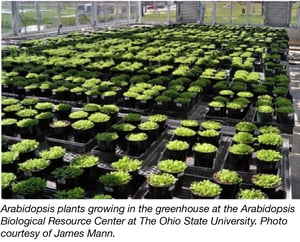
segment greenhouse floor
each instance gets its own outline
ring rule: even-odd
[[[295,126],[293,131],[292,142],[292,149],[290,154],[291,170],[292,177],[291,178],[292,194],[292,198],[296,199],[300,199],[300,42],[299,45],[290,46],[289,56],[289,60],[290,76],[292,82],[291,87],[291,91],[290,91],[294,101],[294,106],[296,111],[295,118]]]

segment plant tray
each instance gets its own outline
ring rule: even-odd
[[[194,166],[193,163],[194,158],[190,156],[187,157],[186,162],[188,165],[183,177],[183,187],[174,194],[174,198],[189,199],[191,198],[191,194],[188,188],[191,182],[204,179],[212,179],[214,172],[228,167],[229,155],[228,149],[231,145],[232,141],[232,132],[226,132],[221,135],[217,154],[215,159],[213,168],[210,168]],[[282,183],[281,187],[277,190],[274,198],[285,199],[291,198],[291,186],[290,182],[291,176],[289,166],[290,168],[289,159],[289,152],[290,146],[288,137],[284,137],[284,141],[281,153],[283,157],[280,162],[278,174],[282,179]],[[166,150],[164,148],[160,156],[153,156],[152,160],[145,164],[142,170],[142,174],[146,176],[152,173],[160,173],[156,165],[158,161],[164,159]],[[243,182],[240,186],[241,188],[248,187],[254,187],[251,183],[251,176],[257,173],[256,163],[256,159],[253,157],[251,160],[249,172],[245,172],[237,171],[243,177]],[[143,186],[140,190],[135,196],[136,199],[141,198],[147,198],[148,190],[147,184],[145,182]]]
[[[138,156],[134,156],[130,155],[125,151],[121,149],[117,146],[116,151],[115,153],[109,152],[104,152],[100,150],[99,150],[98,146],[96,146],[92,149],[92,153],[97,156],[101,158],[104,162],[111,163],[115,161],[124,156],[128,156],[133,158],[136,159],[142,160],[146,160],[155,148],[156,146],[160,146],[161,141],[166,137],[168,130],[168,126],[167,126],[164,132],[158,137],[156,141],[152,142],[148,147],[145,152]]]
[[[50,129],[46,130],[45,130],[41,132],[38,132],[37,136],[30,138],[23,138],[19,136],[21,135],[16,136],[12,136],[4,135],[8,140],[10,142],[16,142],[20,141],[24,139],[34,139],[40,142],[44,140],[45,138],[45,136],[49,135],[50,131]]]
[[[53,146],[58,145],[63,147],[70,151],[72,151],[76,153],[85,153],[92,150],[92,149],[96,144],[96,140],[94,139],[90,139],[87,143],[83,143],[77,142],[70,140],[64,140],[55,138],[50,136],[46,136],[45,139],[48,142],[49,146]]]
[[[192,199],[192,194],[190,190],[189,189],[190,184],[194,181],[200,181],[206,179],[211,180],[211,178],[198,176],[193,176],[186,174],[182,177],[183,181],[183,185],[180,190],[175,190],[173,194],[173,199]],[[133,198],[136,199],[150,199],[148,189],[148,185],[144,182],[143,188],[138,191]],[[288,197],[287,191],[284,190],[283,187],[279,187],[281,188],[277,189],[273,196],[269,198],[272,199],[287,199]],[[239,185],[239,189],[244,189],[253,188],[254,186],[248,183],[242,183]]]
[[[254,115],[252,120],[251,120],[254,124],[258,126],[258,127],[268,125],[276,126],[280,129],[282,133],[291,134],[293,133],[293,129],[295,125],[294,119],[293,117],[293,121],[290,123],[280,123],[275,120],[274,116],[272,120],[273,121],[264,123],[260,122],[257,121],[257,113],[255,109],[255,115]]]
[[[243,118],[241,119],[230,118],[225,116],[225,117],[220,116],[216,116],[210,115],[208,109],[205,115],[205,119],[209,120],[213,119],[214,120],[219,121],[226,125],[231,126],[233,126],[237,124],[238,122],[243,121],[252,121],[253,119],[254,114],[255,116],[255,111],[253,106],[250,106]]]

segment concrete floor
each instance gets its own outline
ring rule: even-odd
[[[292,177],[291,179],[292,183],[292,198],[296,199],[300,199],[300,29],[288,29],[287,31],[289,35],[290,40],[289,45],[290,46],[289,51],[289,69],[291,81],[290,91],[293,98],[294,105],[295,111],[296,109],[295,116],[295,126],[293,132],[293,136],[291,137],[292,147],[290,154],[291,173]]]

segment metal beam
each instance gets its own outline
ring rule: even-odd
[[[19,11],[20,3],[19,1],[12,1],[11,4],[12,16],[11,14],[12,18],[12,27],[13,35],[19,35],[20,31],[20,15]]]

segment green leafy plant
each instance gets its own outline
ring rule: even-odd
[[[244,104],[239,102],[237,102],[231,101],[233,102],[229,102],[226,104],[226,108],[231,109],[237,110],[241,110],[244,106]]]
[[[205,121],[201,123],[202,128],[207,129],[220,130],[222,128],[222,124],[221,123],[217,121],[209,120],[210,121]]]
[[[125,156],[114,162],[111,165],[111,166],[116,169],[128,172],[132,172],[137,170],[141,168],[142,164],[142,161],[137,159],[132,158],[127,156]]]
[[[30,178],[16,183],[12,185],[12,190],[14,193],[21,194],[31,194],[37,192],[43,191],[46,186],[46,180],[43,179],[39,177],[32,177]]]
[[[139,129],[144,130],[153,130],[158,128],[159,127],[158,123],[151,121],[145,121],[147,122],[142,122],[142,123],[138,125]]]
[[[123,95],[124,97],[131,98],[135,98],[140,94],[138,92],[130,91],[126,91],[128,92],[124,92]]]
[[[44,112],[37,114],[35,117],[35,119],[40,120],[46,119],[50,119],[54,117],[54,114],[51,112]]]
[[[82,175],[83,173],[83,169],[77,167],[71,166],[62,166],[64,167],[59,167],[54,170],[51,174],[54,178],[67,179],[72,178],[76,178]]]
[[[199,122],[196,120],[188,119],[187,120],[183,120],[179,123],[183,126],[186,127],[197,127],[199,126]]]
[[[93,199],[112,199],[112,196],[108,194],[98,194],[94,196]]]
[[[149,115],[148,118],[150,121],[157,122],[162,122],[167,120],[168,119],[167,115],[161,114],[152,114],[154,115]]]
[[[12,185],[12,184],[17,178],[15,174],[14,173],[2,172],[1,175],[1,185],[2,189],[3,189],[7,188]]]
[[[280,176],[273,174],[267,174],[262,173],[254,175],[253,175],[251,179],[252,183],[257,186],[265,188],[270,188],[275,187],[279,185],[280,185],[282,180]]]
[[[115,130],[118,131],[129,131],[127,132],[133,131],[136,127],[136,126],[129,123],[118,123],[120,124],[115,124],[111,127]]]
[[[174,130],[174,134],[177,136],[187,137],[194,136],[196,135],[196,131],[193,130],[189,128],[183,127],[178,127]]]
[[[259,111],[257,112],[264,113],[273,113],[274,112],[274,108],[270,106],[266,106],[264,105],[262,106],[258,106],[257,110]]]
[[[58,121],[54,121],[52,124],[53,127],[66,127],[70,125],[70,122],[65,120],[56,120]]]
[[[170,141],[166,144],[166,148],[170,150],[187,150],[189,148],[189,144],[185,141],[177,140],[172,140],[174,141]]]
[[[220,108],[225,107],[225,104],[223,102],[217,101],[212,101],[208,103],[208,106],[214,108]]]
[[[24,118],[17,122],[17,126],[21,128],[31,127],[34,126],[38,125],[39,121],[40,120],[28,118]]]
[[[89,155],[83,154],[85,155],[81,155],[72,160],[71,165],[71,166],[75,167],[84,168],[92,167],[98,164],[99,158],[91,155]]]
[[[39,110],[43,110],[52,109],[54,105],[53,104],[53,103],[48,102],[44,102],[42,103],[37,103],[35,106],[35,108]]]
[[[155,100],[157,102],[166,103],[167,102],[171,102],[172,100],[173,99],[169,97],[164,95],[160,95],[156,97]]]
[[[235,129],[238,131],[245,132],[252,132],[256,130],[257,128],[257,126],[251,122],[246,121],[242,121],[240,122],[235,125]]]
[[[223,169],[219,171],[215,173],[214,172],[214,177],[222,183],[229,184],[237,184],[243,181],[242,177],[238,174],[238,172],[226,169]]]
[[[117,140],[119,137],[117,133],[115,132],[101,132],[103,133],[98,133],[95,138],[99,141],[110,141]]]
[[[270,150],[261,149],[256,152],[256,155],[257,159],[268,162],[276,162],[280,161],[280,160],[282,157],[280,153],[281,152],[279,152],[275,150],[272,150],[268,149]]]
[[[247,132],[239,132],[233,136],[233,141],[237,142],[235,143],[240,143],[251,144],[256,140],[252,134]]]
[[[16,112],[22,109],[22,106],[19,104],[14,104],[12,105],[6,106],[6,107],[2,109],[6,112]]]
[[[226,97],[222,96],[214,96],[213,99],[213,101],[222,102],[220,103],[225,103],[229,101],[230,100]]]
[[[290,99],[283,97],[278,97],[276,98],[276,102],[275,102],[277,107],[292,106],[292,103]]]
[[[223,90],[219,91],[219,94],[223,96],[230,96],[234,95],[234,92],[231,90],[230,90],[226,89],[228,90]]]
[[[217,151],[217,147],[214,145],[207,143],[197,143],[193,146],[193,150],[198,152],[205,153],[212,153]]]
[[[5,151],[7,152],[2,152],[1,155],[1,161],[2,165],[6,164],[10,164],[15,162],[18,158],[19,157],[19,153],[15,151]]]
[[[276,126],[270,125],[264,125],[266,126],[262,126],[259,128],[259,132],[262,134],[271,133],[275,134],[279,134],[281,133],[280,129]]]
[[[110,120],[110,116],[106,114],[101,113],[97,112],[99,113],[94,113],[89,116],[88,119],[89,120],[95,123],[99,123],[108,122]]]
[[[38,112],[37,110],[33,109],[23,109],[21,110],[16,113],[17,116],[25,118],[31,117],[35,116]]]
[[[153,174],[148,175],[147,178],[147,182],[151,185],[155,187],[164,187],[169,186],[175,184],[178,179],[176,178],[172,175],[167,173],[157,174],[151,173]]]
[[[285,107],[281,106],[283,107],[278,107],[277,110],[278,113],[283,113],[288,114],[296,112],[295,111],[295,109],[291,106],[283,106]]]
[[[72,112],[69,116],[69,118],[74,119],[82,119],[87,118],[89,114],[87,113],[89,112],[81,111],[74,111],[76,112]]]
[[[185,97],[178,97],[174,99],[174,102],[177,103],[189,103],[190,101],[190,99]]]
[[[267,100],[272,102],[273,99],[272,96],[268,95],[260,95],[259,97],[258,95],[258,100]]]
[[[258,141],[260,144],[271,145],[277,146],[281,146],[283,142],[283,139],[281,135],[280,134],[272,133],[265,133],[267,134],[262,134],[258,136]]]
[[[48,150],[44,150],[39,153],[41,157],[41,158],[51,160],[60,158],[64,156],[66,152],[65,148],[63,148],[60,146],[54,146],[52,147]]]
[[[99,104],[91,103],[87,103],[89,104],[85,104],[83,107],[83,111],[88,112],[96,112],[100,111],[101,107]]]
[[[79,187],[75,187],[75,188],[69,190],[65,190],[57,191],[57,192],[54,196],[54,198],[59,199],[83,199],[85,195],[85,192],[83,188]]]
[[[104,97],[113,96],[117,95],[117,92],[113,91],[107,91],[102,94]]]
[[[257,105],[255,106],[268,106],[272,107],[273,105],[272,101],[261,99],[263,100],[257,100],[255,104]]]
[[[71,88],[70,91],[72,93],[80,93],[85,91],[86,90],[82,87],[73,87],[75,88]]]
[[[1,122],[2,127],[3,126],[12,125],[17,123],[17,119],[11,118],[5,118],[7,119],[2,119]]]
[[[254,149],[250,146],[246,144],[242,144],[244,143],[240,144],[237,144],[233,145],[229,148],[229,152],[233,154],[240,155],[248,155],[253,153]]]
[[[201,136],[206,137],[216,137],[220,135],[220,132],[216,130],[212,129],[208,129],[206,130],[200,131],[197,133]]]
[[[245,91],[240,91],[242,92],[238,92],[237,95],[238,97],[251,98],[255,95],[251,92]]]
[[[17,143],[12,145],[11,147],[11,151],[12,151],[20,153],[25,153],[31,151],[32,151],[38,148],[39,144],[39,142],[35,140],[27,139],[25,139]]]
[[[35,171],[42,170],[46,168],[50,165],[50,161],[42,158],[33,158],[35,159],[30,159],[25,161],[25,162],[17,164],[19,165],[19,169],[23,171]]]
[[[99,177],[99,181],[103,184],[107,186],[115,186],[124,185],[128,183],[129,183],[132,178],[130,174],[128,172],[122,171],[113,171]]]
[[[71,125],[73,129],[80,130],[85,130],[92,129],[94,127],[94,123],[92,121],[88,120],[79,120],[77,121],[72,124]]]
[[[1,104],[4,106],[8,106],[16,104],[20,101],[19,100],[15,98],[4,98],[3,100],[2,98]]]
[[[146,133],[132,133],[128,135],[127,140],[132,141],[139,141],[146,140],[148,137]]]
[[[124,122],[140,122],[141,120],[141,115],[136,113],[130,113],[126,114],[123,118]]]
[[[118,113],[119,111],[119,107],[113,104],[107,104],[102,106],[101,105],[100,112],[102,112],[108,114]]]
[[[184,161],[169,159],[165,159],[167,160],[162,160],[158,163],[158,167],[162,172],[171,173],[175,173],[184,172],[184,171],[187,167],[187,166]]]
[[[65,103],[61,103],[59,104],[58,104],[54,106],[54,110],[59,111],[63,111],[70,110],[72,109],[72,105],[70,104]]]
[[[261,190],[253,188],[249,189],[240,189],[237,195],[237,198],[240,199],[267,199],[267,198],[266,194],[261,191]]]
[[[193,193],[200,196],[209,197],[213,197],[217,196],[222,192],[222,188],[216,183],[209,181],[211,180],[206,179],[198,182],[195,182],[197,181],[192,182],[189,188]]]

